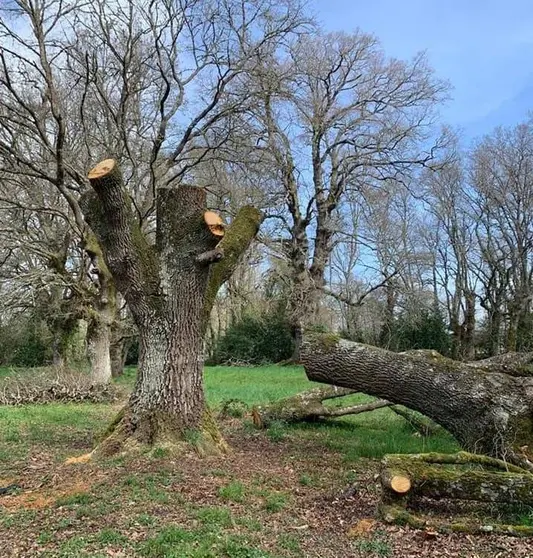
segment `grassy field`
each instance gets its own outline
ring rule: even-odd
[[[0,408],[0,487],[14,483],[21,486],[12,494],[0,497],[0,557],[43,557],[250,558],[374,556],[410,556],[399,549],[405,544],[405,535],[378,525],[368,537],[349,537],[350,527],[362,519],[375,517],[377,460],[387,453],[436,451],[449,452],[457,450],[456,442],[444,433],[428,438],[417,436],[403,419],[386,409],[325,423],[289,426],[275,422],[267,431],[256,431],[247,417],[223,420],[222,428],[233,450],[227,457],[201,459],[192,453],[177,459],[159,449],[145,454],[67,466],[64,459],[90,451],[97,437],[120,407],[120,404],[50,404]],[[207,368],[205,376],[208,401],[215,408],[228,399],[239,399],[251,405],[278,399],[312,387],[301,368],[272,366],[252,368]],[[135,371],[131,368],[118,382],[127,391],[133,383]]]

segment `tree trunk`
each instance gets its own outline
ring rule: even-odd
[[[99,281],[99,291],[98,296],[94,302],[87,329],[87,355],[90,365],[91,380],[95,384],[102,384],[109,383],[112,377],[111,358],[111,329],[116,317],[116,290],[111,276],[104,262],[100,261],[96,269]]]
[[[111,340],[111,334],[110,325],[100,317],[92,319],[87,331],[87,355],[90,366],[91,381],[95,384],[102,384],[109,383],[112,377],[110,352]]]
[[[489,357],[495,356],[499,354],[501,349],[501,337],[502,315],[501,311],[497,308],[488,313],[488,351]]]
[[[462,341],[461,354],[463,359],[468,361],[475,359],[475,338],[476,316],[476,294],[470,290],[465,293],[464,330]]]
[[[85,342],[83,332],[80,332],[80,320],[71,318],[63,318],[59,317],[48,321],[53,332],[52,351],[52,363],[54,367],[64,369],[75,368],[84,362],[85,348]]]
[[[119,377],[123,374],[129,349],[131,346],[131,338],[129,337],[122,336],[118,338],[114,335],[113,328],[112,330],[110,350],[111,368],[112,377],[115,378]]]
[[[206,193],[203,189],[182,185],[177,188],[159,188],[157,199],[156,246],[150,245],[138,225],[122,183],[122,178],[115,160],[105,160],[88,173],[94,192],[85,194],[82,200],[83,210],[102,247],[107,266],[130,309],[140,335],[139,367],[136,384],[127,406],[112,428],[101,448],[105,453],[119,451],[132,445],[143,444],[181,447],[185,440],[192,442],[199,451],[224,451],[226,446],[205,404],[203,385],[203,340],[210,312],[219,288],[231,275],[241,255],[255,236],[262,218],[261,213],[252,208],[243,208],[225,235],[220,218],[206,209]]]
[[[293,351],[289,361],[292,363],[300,363],[300,358],[301,348],[303,340],[303,333],[301,323],[294,323],[291,327],[292,338],[293,342]]]
[[[134,392],[130,400],[130,421],[135,428],[141,442],[151,444],[157,439],[160,442],[177,437],[183,437],[187,432],[201,429],[205,407],[203,384],[203,361],[201,357],[201,332],[199,328],[190,328],[185,314],[181,320],[175,321],[159,317],[140,331],[140,353],[138,374]],[[196,311],[202,310],[197,305]]]
[[[533,464],[530,460],[529,448],[533,448],[533,379],[494,372],[488,368],[453,361],[439,355],[432,359],[417,354],[397,354],[378,348],[343,340],[333,334],[313,335],[303,343],[302,359],[307,375],[310,380],[348,388],[404,405],[427,416],[448,430],[465,449],[501,458],[533,470]]]

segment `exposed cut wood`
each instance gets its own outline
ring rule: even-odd
[[[397,474],[392,475],[389,480],[389,484],[391,489],[395,492],[399,494],[404,494],[408,492],[411,488],[411,482],[408,476],[404,474]]]
[[[464,453],[455,463],[441,463],[438,455],[430,454],[412,457],[408,455],[389,455],[384,458],[381,479],[384,490],[401,494],[411,490],[413,496],[437,499],[445,498],[489,502],[519,503],[533,505],[533,475],[524,471],[517,472],[518,468],[513,468],[513,472],[504,471],[498,464],[498,470],[489,470],[485,467],[476,467],[479,462],[476,455]],[[495,460],[490,463],[504,463]],[[408,485],[407,490],[401,490]],[[401,481],[406,478],[407,482]]]
[[[219,214],[215,212],[211,211],[206,211],[204,214],[204,220],[212,234],[216,236],[223,237],[225,233],[225,226],[223,221]]]
[[[116,163],[115,159],[107,159],[100,162],[94,167],[89,171],[88,176],[89,180],[97,179],[110,173],[115,167]]]
[[[451,523],[434,519],[428,521],[410,512],[409,508],[422,498],[425,506],[431,506],[431,502],[465,500],[482,504],[499,505],[524,505],[531,506],[533,502],[533,475],[529,472],[489,457],[462,452],[452,455],[441,454],[389,455],[385,456],[382,462],[381,481],[383,492],[380,510],[385,521],[409,525],[418,528],[432,527],[441,530],[454,530],[468,532],[504,532],[517,535],[533,534],[531,530],[526,532],[519,526],[483,524],[476,520],[465,523]]]

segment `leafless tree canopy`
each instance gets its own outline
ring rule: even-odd
[[[59,361],[80,320],[88,322],[87,338],[104,353],[112,346],[128,313],[103,260],[101,250],[79,207],[80,196],[88,187],[86,171],[99,160],[112,156],[119,161],[138,225],[153,242],[157,188],[194,184],[207,188],[209,204],[231,220],[241,205],[253,204],[267,215],[258,239],[221,292],[208,329],[211,342],[249,311],[261,314],[279,299],[298,345],[302,325],[319,324],[343,331],[357,339],[393,347],[399,321],[417,329],[425,313],[438,315],[451,341],[450,355],[464,359],[531,347],[532,216],[530,184],[533,126],[530,120],[512,129],[499,129],[475,142],[468,151],[441,121],[437,110],[448,94],[448,84],[433,72],[423,54],[406,61],[389,58],[377,38],[360,30],[350,34],[322,32],[298,0],[94,0],[13,0],[2,4],[0,15],[0,285],[6,317],[50,307],[48,325]],[[110,359],[97,357],[93,366],[108,374]]]

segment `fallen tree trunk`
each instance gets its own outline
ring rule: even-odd
[[[509,352],[478,361],[474,361],[467,363],[473,367],[482,368],[489,371],[504,373],[515,376],[533,376],[533,353],[529,352],[525,353]]]
[[[425,354],[398,354],[382,349],[341,339],[337,336],[329,334],[316,334],[305,339],[302,349],[302,362],[310,380],[347,388],[403,405],[421,413],[447,429],[466,450],[501,458],[533,471],[530,447],[533,451],[533,378],[513,376],[493,371],[491,366],[486,367],[457,362],[435,354],[431,359]]]
[[[330,386],[313,389],[254,409],[253,416],[255,426],[259,428],[266,427],[274,421],[281,421],[289,423],[300,422],[310,422],[325,418],[339,417],[358,414],[389,406],[390,402],[382,400],[373,401],[369,403],[340,407],[327,407],[322,403],[326,400],[343,397],[356,393],[352,390]]]

